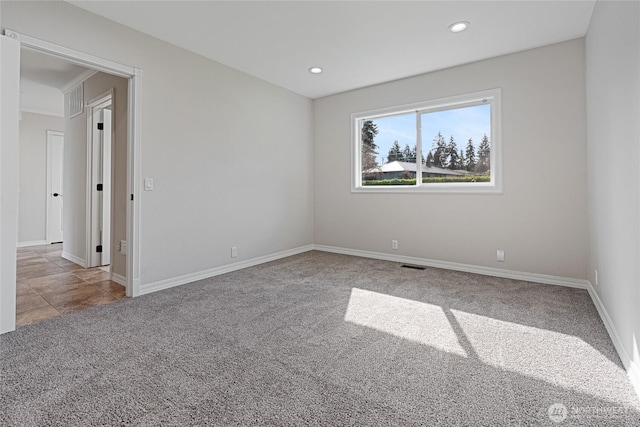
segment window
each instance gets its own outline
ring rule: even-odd
[[[353,133],[352,192],[428,192],[451,193],[501,193],[500,104],[500,88],[481,92],[409,105],[353,114],[352,119]]]

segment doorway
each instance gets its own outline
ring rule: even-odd
[[[20,124],[20,170],[21,196],[23,200],[40,197],[42,201],[42,240],[21,243],[17,255],[16,305],[16,325],[20,326],[119,300],[125,297],[125,280],[112,277],[124,277],[124,258],[117,254],[117,268],[113,272],[110,263],[111,229],[116,230],[114,235],[124,240],[124,216],[121,207],[117,224],[111,225],[111,195],[122,200],[116,201],[116,206],[124,207],[126,203],[124,180],[120,179],[118,188],[113,188],[111,166],[121,173],[126,172],[126,131],[126,80],[76,66],[40,53],[21,51],[21,88],[24,99]],[[63,197],[64,203],[62,226],[59,221],[50,230],[57,231],[58,236],[45,241],[45,208],[47,200],[53,204]],[[87,237],[105,250],[92,263],[83,244]],[[32,224],[34,214],[22,208],[19,213],[20,230]],[[43,178],[39,186],[27,186],[24,177],[39,172]],[[57,110],[51,109],[52,115],[44,115],[45,110],[37,108],[57,101]],[[122,113],[118,122],[111,121],[111,112],[115,108]],[[40,155],[44,158],[48,148],[49,165],[46,169],[41,166]],[[85,224],[96,225],[93,239],[86,231]],[[72,102],[84,106],[80,111],[71,108]],[[57,92],[55,99],[49,96],[48,86]],[[48,175],[51,189],[45,191],[45,179]],[[57,244],[61,239],[60,227],[64,230],[64,244]],[[112,136],[115,132],[118,136],[112,149]],[[112,161],[111,152],[119,154]],[[55,133],[46,129],[59,129]],[[28,206],[26,202],[21,202],[20,206]],[[37,114],[29,111],[43,111]],[[66,166],[62,174],[62,164]]]
[[[0,284],[0,333],[8,332],[15,329],[16,287],[16,254],[17,244],[15,232],[15,211],[17,200],[14,194],[17,187],[17,147],[19,98],[18,94],[20,71],[20,49],[24,48],[43,53],[98,71],[128,79],[127,144],[126,181],[127,200],[126,209],[126,238],[128,249],[126,260],[126,295],[130,297],[139,295],[140,276],[139,259],[139,205],[133,202],[140,186],[140,87],[142,74],[140,70],[11,31],[5,29],[5,34],[2,38],[2,54],[1,107],[0,145],[3,155],[0,171],[2,186],[3,213],[7,211],[10,215],[3,215],[0,224],[0,245],[3,249],[0,264],[1,279]]]

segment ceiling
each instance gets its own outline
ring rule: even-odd
[[[475,1],[69,1],[74,5],[308,97],[315,98],[554,43],[584,36],[587,30],[595,1]],[[449,25],[460,20],[470,21],[470,26],[465,32],[454,34],[448,30]],[[321,66],[325,71],[315,76],[307,71],[311,66]]]
[[[60,90],[73,80],[86,73],[88,69],[80,66],[75,65],[65,60],[52,56],[36,52],[26,49],[21,49],[20,68],[21,79],[37,82],[46,86],[49,86]]]
[[[61,89],[82,76],[87,77],[92,71],[56,57],[22,48],[21,52],[20,69],[20,106],[22,111],[39,113],[57,116],[64,116],[64,97]]]

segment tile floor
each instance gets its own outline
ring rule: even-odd
[[[17,326],[24,325],[75,311],[125,298],[125,287],[109,280],[109,274],[106,268],[97,268],[85,269],[80,266],[61,257],[62,244],[57,244],[26,247],[17,249],[17,293],[16,322]]]

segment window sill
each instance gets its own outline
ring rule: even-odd
[[[425,184],[418,186],[352,186],[351,193],[384,193],[388,194],[393,193],[412,194],[453,194],[476,195],[492,194],[497,195],[504,194],[501,186],[493,184],[481,184],[475,183],[471,184],[463,183],[458,184]]]

